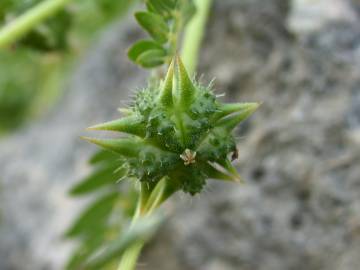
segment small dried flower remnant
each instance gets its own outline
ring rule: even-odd
[[[127,115],[120,119],[91,127],[94,130],[109,130],[125,133],[129,136],[110,140],[86,138],[87,140],[116,153],[122,157],[128,170],[128,176],[150,184],[154,184],[165,178],[177,190],[182,190],[191,194],[195,194],[201,191],[207,179],[233,180],[238,178],[228,157],[233,153],[237,152],[235,140],[232,134],[233,129],[242,121],[252,114],[258,107],[258,103],[240,103],[224,104],[220,102],[210,88],[190,79],[180,58],[176,57],[172,62],[169,68],[165,79],[157,84],[153,84],[137,93],[132,105],[127,111]],[[218,170],[219,166],[223,170]]]
[[[185,166],[195,163],[196,154],[197,153],[190,150],[191,149],[186,149],[183,154],[180,155],[180,157],[184,162],[184,164]]]

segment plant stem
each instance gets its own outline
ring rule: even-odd
[[[120,263],[118,267],[118,270],[131,270],[135,269],[137,260],[140,254],[141,250],[145,243],[143,242],[145,241],[141,241],[134,243],[130,248],[125,251],[122,258]]]
[[[146,201],[142,201],[142,193],[140,196],[138,207],[133,219],[132,224],[134,224],[140,216],[151,215],[161,204],[167,197],[166,193],[167,185],[166,180],[164,179],[160,181]],[[131,270],[135,269],[136,263],[140,254],[141,250],[145,243],[144,239],[136,242],[127,249],[124,253],[117,270]],[[139,193],[144,192],[143,186]]]
[[[24,14],[18,17],[18,18],[4,26],[0,31],[0,48],[8,46],[23,36],[28,32],[35,26],[51,16],[55,13],[62,9],[70,0],[48,0],[43,2],[32,8]]]
[[[196,5],[197,11],[195,15],[191,20],[186,28],[183,42],[182,59],[187,70],[191,76],[196,71],[200,47],[204,34],[207,20],[210,10],[212,0],[194,0]]]

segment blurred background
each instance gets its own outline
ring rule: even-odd
[[[246,184],[242,185],[209,182],[205,192],[195,197],[180,194],[165,206],[174,210],[171,217],[144,250],[138,269],[161,270],[360,270],[360,2],[356,0],[226,0],[214,2],[200,58],[199,74],[204,74],[204,82],[216,77],[215,88],[228,101],[263,101],[261,108],[237,130],[239,158],[236,162]],[[116,109],[129,101],[130,93],[146,84],[146,73],[127,60],[126,49],[143,34],[130,14],[137,5],[136,1],[83,0],[70,3],[64,11],[38,28],[14,47],[0,52],[0,270],[15,270],[62,269],[74,245],[61,236],[87,200],[68,197],[68,189],[92,170],[86,162],[96,148],[79,139],[87,126],[116,117]],[[11,1],[0,0],[0,25],[38,1],[15,1],[11,15],[4,12]]]

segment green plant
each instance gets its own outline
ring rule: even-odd
[[[131,47],[128,54],[130,59],[144,68],[152,68],[168,64],[165,78],[155,75],[151,77],[147,87],[138,92],[129,108],[121,109],[124,115],[122,118],[91,127],[90,130],[103,130],[119,132],[126,135],[116,139],[104,139],[84,138],[119,156],[117,163],[122,179],[129,179],[139,184],[137,206],[132,219],[132,226],[138,225],[138,218],[150,216],[159,206],[176,192],[181,190],[192,195],[201,192],[208,178],[229,181],[240,181],[240,177],[231,163],[231,159],[237,156],[236,142],[231,134],[236,126],[254,112],[259,105],[255,103],[247,103],[225,104],[221,103],[211,89],[211,85],[205,86],[190,77],[180,57],[176,55],[180,36],[185,26],[194,13],[194,7],[191,1],[168,1],[148,0],[146,12],[137,12],[135,16],[140,25],[148,32],[152,40],[140,40]],[[136,241],[125,250],[118,269],[134,269],[137,258],[145,241],[141,239]],[[200,32],[191,29],[184,42],[192,43],[195,49],[201,41],[191,36]],[[185,57],[193,62],[193,58],[197,58],[197,50],[188,49],[192,46],[188,44]],[[199,1],[198,12],[203,12],[197,15],[206,16],[203,7],[208,8],[208,1]],[[195,25],[198,31],[203,32],[204,20],[198,20]],[[196,64],[189,64],[193,70]]]
[[[237,125],[251,115],[258,107],[258,103],[240,103],[224,104],[218,100],[212,89],[212,85],[204,85],[193,78],[206,21],[212,0],[145,0],[146,10],[135,13],[135,18],[151,38],[137,42],[128,50],[128,55],[131,60],[142,67],[152,69],[147,87],[137,92],[130,107],[121,109],[122,118],[94,126],[88,129],[119,132],[123,135],[115,139],[106,139],[84,138],[104,148],[91,158],[90,163],[94,169],[91,174],[73,187],[70,193],[74,196],[91,195],[95,198],[67,231],[65,236],[79,240],[79,245],[67,264],[67,269],[111,269],[130,270],[135,268],[136,262],[143,246],[164,218],[156,209],[176,192],[182,191],[191,195],[200,193],[209,178],[218,180],[240,182],[240,177],[231,163],[237,156],[236,144],[232,132]],[[57,5],[57,9],[65,4],[67,0],[48,0],[34,10],[32,17],[27,16],[0,32],[0,45],[9,44],[19,37],[29,33],[31,26],[42,20],[55,10],[47,9],[45,3]],[[177,53],[182,49],[179,44],[183,44],[181,58]],[[130,185],[124,185],[125,180],[131,180]],[[125,226],[127,220],[130,226]]]

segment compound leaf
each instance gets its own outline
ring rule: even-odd
[[[168,38],[169,30],[168,26],[162,16],[156,14],[151,12],[137,12],[136,14],[135,12],[135,17],[139,24],[157,41],[162,44],[167,42]]]

